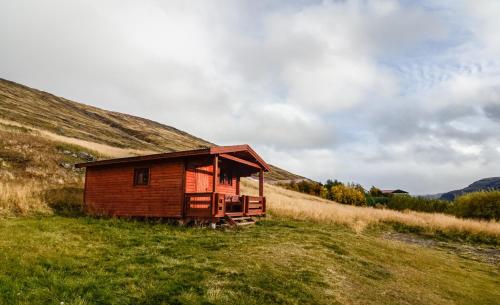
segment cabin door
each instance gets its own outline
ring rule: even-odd
[[[212,191],[211,184],[210,186],[209,181],[211,181],[212,177],[212,173],[207,170],[209,170],[208,166],[201,166],[196,168],[195,173],[195,182],[196,192],[208,192]]]
[[[199,193],[210,192],[212,191],[212,178],[213,180],[212,166],[207,164],[203,162],[190,162],[188,165],[188,183],[186,191],[189,192],[195,192]]]

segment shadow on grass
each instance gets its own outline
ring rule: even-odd
[[[41,195],[42,198],[54,212],[57,215],[69,217],[79,217],[84,216],[83,207],[83,189],[76,187],[63,187],[61,188],[56,188],[44,190]]]

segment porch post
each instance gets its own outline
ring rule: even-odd
[[[263,174],[263,170],[261,169],[259,173],[259,196],[262,197],[263,195],[263,182],[264,178]]]
[[[211,198],[212,203],[211,207],[212,215],[212,225],[211,223],[212,228],[215,228],[216,223],[214,215],[217,214],[218,206],[217,208],[218,202],[218,197],[216,193],[217,191],[217,184],[218,180],[217,178],[219,170],[218,165],[218,155],[215,155],[213,161],[213,192]]]
[[[217,178],[219,170],[218,165],[218,155],[215,155],[213,161],[213,192],[216,193],[217,189]]]

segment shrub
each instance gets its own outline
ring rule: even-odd
[[[389,198],[384,196],[380,196],[378,197],[367,194],[366,197],[366,202],[368,206],[378,206],[378,207],[382,206],[386,206],[389,200]]]
[[[457,197],[454,202],[455,203],[454,212],[457,216],[461,217],[465,217],[485,219],[489,220],[493,219],[498,220],[500,219],[500,191],[482,191],[470,193]]]
[[[359,189],[358,185],[347,185],[339,184],[332,187],[330,192],[333,200],[340,203],[362,206],[366,205],[366,200],[365,193]]]
[[[453,205],[454,204],[444,200],[434,199],[429,199],[421,197],[415,197],[403,195],[390,196],[386,206],[391,209],[398,210],[405,210],[407,209],[416,211],[429,212],[449,213],[452,212]]]
[[[333,200],[331,192],[332,187],[339,185],[343,185],[344,184],[336,179],[334,180],[328,179],[325,184],[323,193],[321,197],[326,199]]]
[[[382,197],[383,195],[382,191],[378,188],[374,186],[373,185],[370,189],[369,194],[373,197]]]
[[[43,196],[44,201],[46,201],[49,207],[53,209],[55,213],[67,216],[77,216],[83,214],[83,189],[74,187],[62,187],[64,188],[51,189],[44,191]]]
[[[291,190],[297,191],[299,192],[317,196],[322,196],[323,193],[324,195],[324,187],[319,183],[312,181],[307,180],[303,180],[298,182],[292,180],[291,182],[287,183],[278,183],[277,185],[285,188]]]

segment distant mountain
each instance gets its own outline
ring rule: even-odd
[[[496,190],[500,190],[500,177],[492,177],[488,178],[485,178],[477,181],[466,187],[465,188],[448,192],[441,195],[440,199],[449,200],[449,201],[454,200],[454,198],[460,195],[473,192],[480,191]]]

